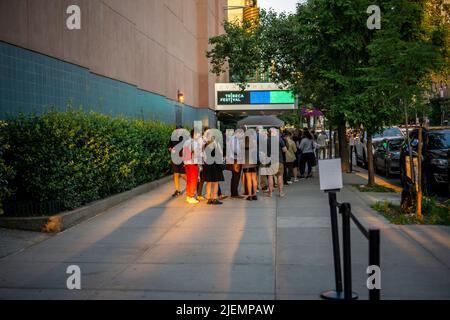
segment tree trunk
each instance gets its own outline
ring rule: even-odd
[[[419,135],[418,156],[417,154],[418,162],[418,169],[417,194],[416,213],[418,218],[422,220],[422,174],[423,176],[422,167],[422,152],[423,132],[422,125],[420,125],[419,131]]]
[[[343,172],[350,172],[349,153],[349,149],[346,134],[346,127],[345,122],[342,118],[339,122],[338,127],[339,150],[340,158],[341,156],[342,168]]]
[[[372,134],[367,133],[367,148],[368,176],[368,185],[369,187],[373,187],[375,185],[375,181],[373,155],[373,145]]]

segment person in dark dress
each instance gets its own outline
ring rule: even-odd
[[[219,144],[215,142],[214,138],[212,136],[206,143],[204,156],[205,158],[205,162],[203,166],[204,173],[204,177],[206,184],[206,197],[208,200],[207,204],[212,205],[219,205],[224,204],[218,200],[218,196],[219,182],[224,181],[224,177],[223,172],[222,165],[214,161],[217,153],[223,158],[223,153]]]
[[[184,180],[186,181],[186,174],[184,166],[185,165],[181,162],[180,164],[176,164],[172,162],[173,182],[174,180],[175,191],[172,196],[173,197],[177,197],[181,195],[180,186],[180,177]],[[178,141],[174,141],[170,140],[169,142],[168,149],[170,153],[175,153],[175,147],[182,141],[181,134],[180,132],[180,140]],[[176,130],[182,130],[182,126],[178,126],[177,125]],[[180,157],[181,159],[181,154]]]

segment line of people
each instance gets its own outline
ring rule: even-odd
[[[302,131],[296,130],[295,132],[287,131],[281,134],[277,129],[264,130],[259,126],[255,141],[257,146],[252,146],[252,140],[245,136],[244,129],[236,134],[223,145],[225,150],[222,150],[222,146],[206,128],[202,137],[196,135],[195,130],[191,131],[190,139],[184,143],[185,146],[180,154],[183,160],[181,164],[172,163],[172,167],[175,190],[173,197],[181,196],[180,179],[186,180],[186,201],[190,204],[196,204],[204,200],[210,205],[221,205],[228,196],[224,195],[220,185],[225,179],[223,171],[227,170],[231,171],[230,191],[230,199],[244,199],[248,201],[258,201],[257,193],[261,190],[265,196],[272,197],[276,187],[280,198],[285,197],[284,187],[300,181],[302,179],[308,179],[313,177],[312,170],[317,161],[316,152],[320,147],[313,134],[307,128]],[[271,141],[278,141],[278,165],[274,166],[267,160],[276,155],[276,150],[272,150]],[[232,159],[226,159],[225,164],[217,163],[216,156],[223,157],[227,148],[231,148]],[[179,141],[169,141],[169,151],[173,154]],[[266,142],[267,150],[262,150],[258,147]],[[245,151],[242,156],[238,151],[243,147]],[[239,191],[241,183],[243,191],[242,196]],[[193,152],[198,148],[203,151],[198,153]],[[244,142],[244,146],[239,145]],[[198,159],[194,159],[197,154]],[[239,155],[244,157],[239,159]]]

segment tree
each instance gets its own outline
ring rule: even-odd
[[[437,23],[430,12],[435,12],[433,5],[444,0],[379,0],[382,11],[382,30],[371,31],[367,27],[367,9],[373,2],[369,0],[311,0],[297,5],[297,12],[291,15],[283,14],[278,15],[272,11],[262,12],[259,27],[250,31],[243,27],[226,25],[226,35],[210,39],[214,49],[207,53],[213,65],[213,73],[222,72],[226,62],[230,63],[230,71],[238,82],[245,84],[249,75],[262,65],[268,70],[272,81],[289,88],[299,96],[302,104],[310,104],[325,111],[328,119],[338,127],[340,152],[344,171],[349,170],[349,153],[346,138],[346,123],[355,126],[362,125],[368,134],[369,186],[374,183],[372,148],[372,135],[386,126],[400,120],[399,101],[408,102],[422,95],[423,86],[432,70],[437,70],[439,55],[444,57],[445,51],[439,51],[445,34],[442,21]]]
[[[374,33],[373,39],[368,46],[369,57],[369,66],[363,69],[364,73],[360,80],[365,89],[358,98],[367,102],[360,105],[366,110],[354,115],[363,117],[357,121],[363,122],[369,137],[381,129],[380,124],[388,125],[400,122],[409,116],[405,115],[412,108],[423,108],[424,100],[424,94],[430,85],[433,74],[443,74],[448,67],[448,17],[446,22],[445,16],[437,12],[443,8],[441,0],[422,1],[400,0],[382,1],[383,24],[382,29]],[[368,155],[369,165],[369,184],[373,184],[372,156]],[[380,117],[384,119],[383,123],[373,118]],[[368,152],[373,150],[368,145]]]

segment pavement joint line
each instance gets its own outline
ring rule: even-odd
[[[441,264],[447,269],[450,270],[450,266],[449,266],[443,261],[433,253],[433,252],[423,245],[422,244],[422,243],[418,241],[413,237],[405,230],[406,228],[402,226],[399,226],[399,230],[407,237],[412,240],[416,243],[429,254],[437,261]]]
[[[13,257],[20,254],[21,253],[38,245],[44,242],[49,240],[55,236],[56,235],[50,235],[49,238],[38,241],[37,242],[30,245],[15,252],[13,252],[2,257],[0,257],[0,263],[2,260],[6,260],[8,258]]]
[[[136,292],[144,292],[167,293],[188,293],[211,294],[231,294],[258,295],[268,295],[273,296],[273,292],[265,292],[257,291],[259,292],[247,291],[215,291],[193,290],[177,290],[151,289],[152,290],[144,289],[119,289],[115,288],[113,289],[95,289],[93,290],[100,291],[104,291],[125,292],[129,292],[127,291]],[[88,289],[91,290],[93,289]]]
[[[104,264],[114,263],[114,265],[143,265],[147,266],[152,265],[179,265],[177,266],[186,265],[186,266],[193,265],[213,265],[236,266],[247,266],[251,265],[256,266],[273,266],[273,262],[269,263],[253,262],[200,262],[197,263],[193,262],[140,262],[138,261],[130,263],[131,262],[120,262],[112,261],[114,262],[109,261],[103,262],[93,262],[91,261],[89,262],[73,260],[75,261],[38,261],[34,260],[32,261],[19,261],[22,263],[29,263],[52,264],[56,264],[54,263],[63,264],[75,263],[86,265],[106,265]]]
[[[141,254],[135,257],[135,259],[125,265],[125,267],[112,275],[112,277],[107,281],[112,282],[118,277],[118,276],[126,271],[141,258],[147,253],[152,251],[152,250],[163,237],[168,233],[184,218],[193,210],[194,210],[194,207],[190,208],[189,208],[187,212],[173,223],[172,225],[167,228],[166,232],[165,232],[154,242],[145,249],[143,250]],[[101,287],[106,284],[106,278],[105,281],[99,286]],[[169,184],[171,182],[169,182],[165,184]],[[153,208],[155,207],[150,207]]]

